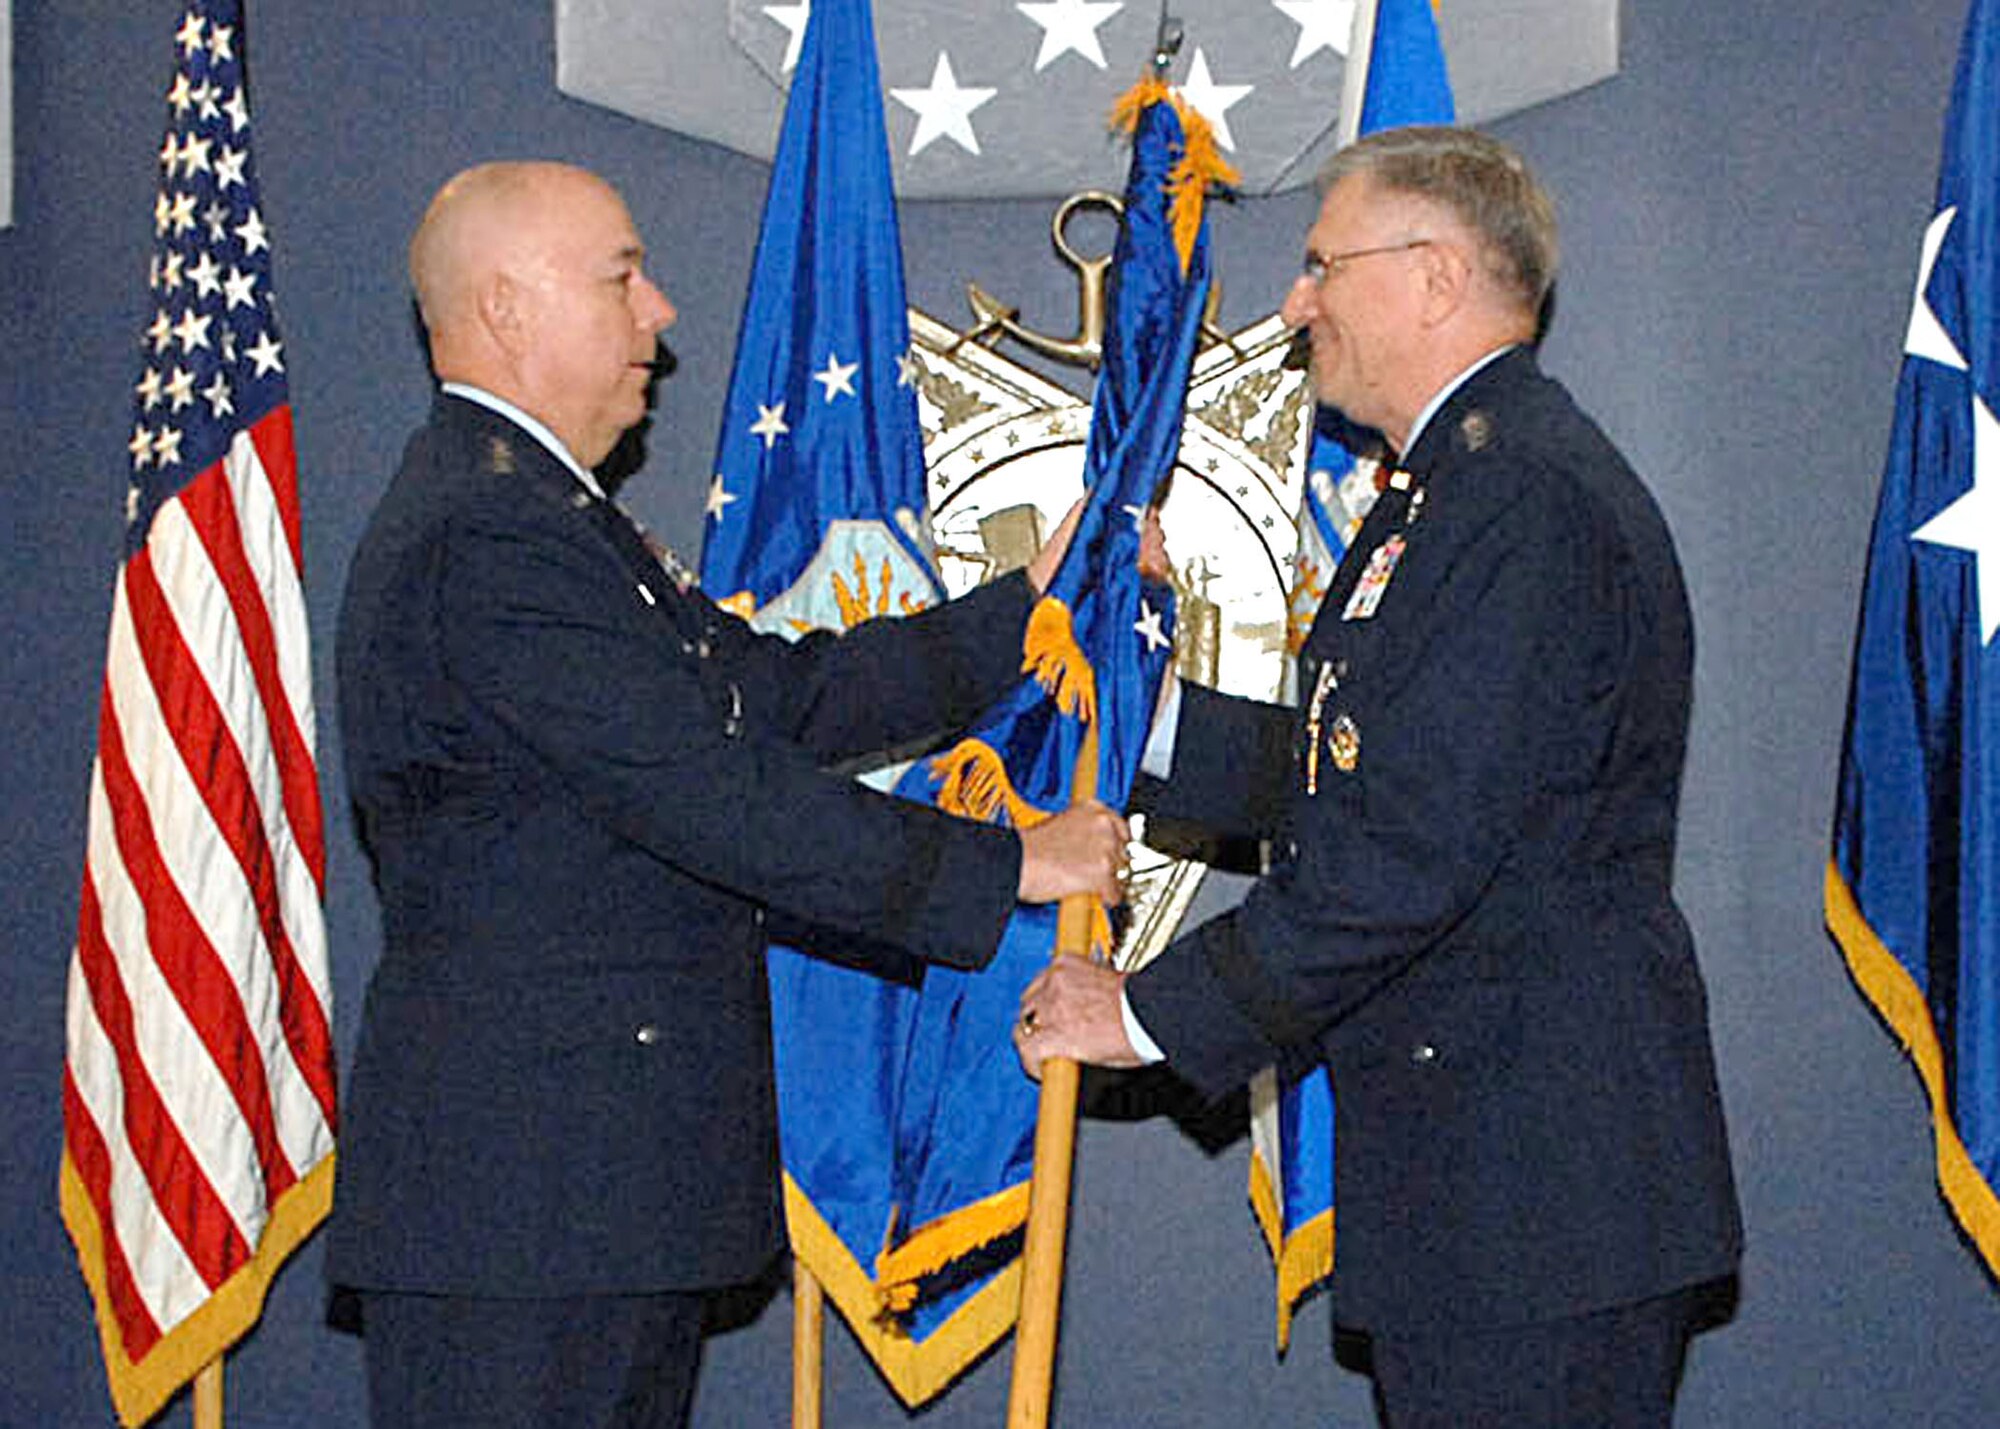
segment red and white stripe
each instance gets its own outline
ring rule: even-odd
[[[144,544],[121,568],[115,591],[89,809],[88,848],[67,1012],[65,1216],[95,1219],[77,1239],[94,1283],[116,1395],[120,1359],[137,1366],[226,1285],[247,1271],[259,1281],[248,1319],[224,1329],[216,1353],[250,1325],[272,1267],[257,1266],[267,1227],[287,1195],[331,1156],[336,1114],[323,898],[326,856],[316,773],[308,632],[300,573],[297,490],[289,408],[281,407],[235,437],[227,453],[156,512]]]

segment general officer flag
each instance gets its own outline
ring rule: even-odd
[[[1299,1301],[1332,1273],[1334,1239],[1333,1172],[1333,1091],[1326,1070],[1317,1068],[1304,1078],[1281,1086],[1272,1072],[1260,1076],[1252,1085],[1253,1150],[1249,1194],[1277,1271],[1278,1335],[1281,1346],[1288,1342],[1291,1320]],[[1318,410],[1298,521],[1298,542],[1288,624],[1288,654],[1296,658],[1347,544],[1374,503],[1381,446],[1372,435],[1350,427],[1334,411]],[[1359,135],[1408,124],[1453,122],[1454,105],[1431,0],[1377,0],[1360,107]]]
[[[2000,871],[2000,459],[2000,79],[2000,0],[1973,0],[1945,131],[1934,216],[1925,231],[1898,387],[1893,429],[1870,543],[1825,899],[1826,917],[1857,983],[1908,1050],[1930,1099],[1940,1189],[1989,1269],[2000,1267]]]
[[[155,202],[148,307],[131,410],[125,544],[113,591],[78,926],[68,990],[61,1209],[94,1301],[112,1398],[123,1423],[141,1423],[256,1323],[271,1277],[328,1211],[336,1111],[323,898],[325,862],[286,351],[274,318],[270,240],[252,160],[241,7],[232,0],[193,0],[178,23]]]

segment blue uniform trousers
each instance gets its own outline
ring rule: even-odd
[[[385,1292],[361,1293],[371,1420],[376,1429],[679,1429],[686,1424],[700,1357],[704,1298],[699,1292],[511,1299]]]

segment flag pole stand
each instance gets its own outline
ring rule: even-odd
[[[193,1388],[193,1429],[223,1429],[224,1417],[224,1354],[219,1354],[197,1373]]]
[[[1048,1422],[1057,1344],[1074,1150],[1080,1070],[1074,1059],[1050,1058],[1042,1064],[1033,1163],[1023,1249],[1023,1276],[1006,1429],[1043,1429]],[[1065,898],[1060,905],[1055,956],[1088,956],[1095,900],[1085,894]],[[1097,729],[1087,730],[1071,784],[1073,804],[1096,791],[1098,770]]]
[[[794,1256],[794,1276],[792,1429],[822,1429],[824,1289],[803,1260]]]

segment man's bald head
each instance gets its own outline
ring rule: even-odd
[[[446,183],[431,202],[410,244],[409,271],[429,338],[433,370],[442,381],[465,383],[506,401],[546,424],[586,467],[601,461],[622,432],[642,419],[657,334],[674,320],[673,306],[643,272],[644,250],[625,205],[613,187],[590,172],[558,162],[493,162],[464,171]]]
[[[569,165],[543,161],[503,161],[483,164],[461,172],[446,183],[433,198],[411,241],[408,268],[421,314],[434,337],[471,319],[481,285],[494,274],[534,261],[566,192],[584,188],[611,195],[610,187],[592,173]]]

